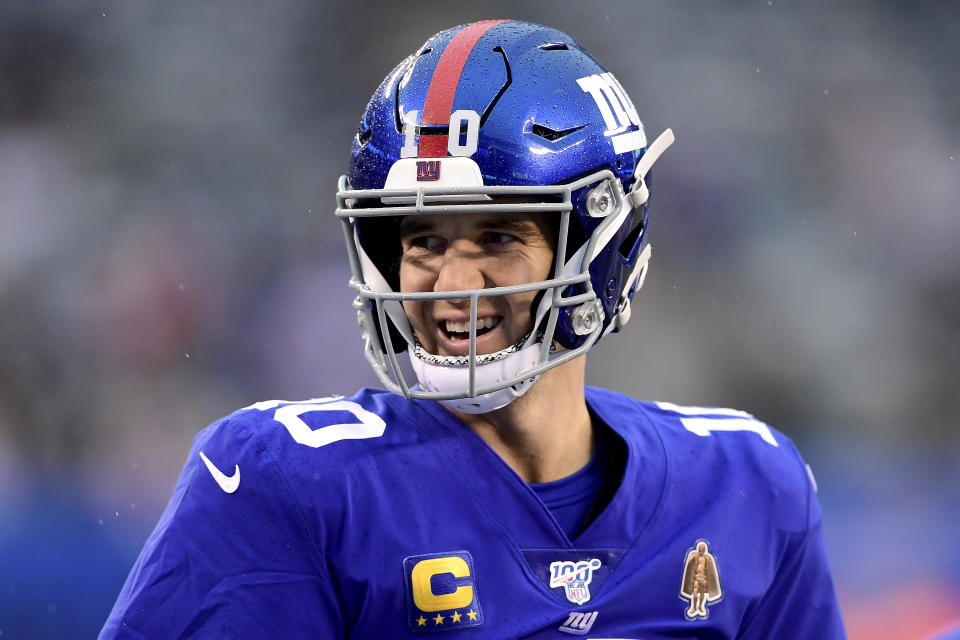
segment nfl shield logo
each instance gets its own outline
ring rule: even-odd
[[[590,599],[589,589],[583,580],[574,580],[567,584],[566,589],[567,599],[576,604],[581,604]]]

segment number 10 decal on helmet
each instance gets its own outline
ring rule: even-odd
[[[555,29],[520,21],[489,20],[453,28],[435,35],[391,72],[370,99],[354,140],[347,174],[339,180],[336,213],[343,225],[367,359],[387,389],[408,397],[436,399],[462,412],[479,413],[501,408],[527,391],[542,372],[582,355],[602,337],[623,327],[629,319],[632,295],[641,287],[648,268],[649,169],[674,138],[669,128],[649,146],[637,110],[620,83],[571,37]],[[401,292],[399,284],[400,224],[406,216],[483,214],[554,215],[556,227],[553,268],[547,279],[528,283],[450,291]],[[469,300],[469,354],[460,357],[431,354],[421,347],[402,306],[405,301]],[[515,344],[496,353],[477,354],[477,309],[483,299],[534,292],[531,330]],[[405,351],[419,382],[406,379],[398,358]]]
[[[477,150],[480,125],[480,116],[476,111],[461,109],[451,114],[448,129],[447,153],[451,156],[472,156]],[[418,147],[416,143],[416,136],[418,111],[414,110],[403,116],[404,145],[401,151],[401,157],[418,157]],[[466,141],[461,144],[460,138],[465,128]]]

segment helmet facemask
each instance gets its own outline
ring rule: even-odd
[[[365,355],[385,387],[406,397],[437,400],[466,413],[480,413],[500,408],[526,392],[541,373],[584,354],[607,328],[603,308],[591,285],[589,266],[633,209],[613,173],[606,169],[566,185],[506,187],[477,186],[456,188],[421,186],[405,189],[349,190],[345,178],[341,178],[336,215],[342,219],[353,275],[350,285],[357,292],[356,307],[365,342]],[[559,217],[551,279],[494,288],[436,292],[400,292],[394,264],[400,249],[384,256],[384,226],[377,232],[370,222],[375,219],[396,221],[398,216],[449,214],[495,212],[525,213],[548,212]],[[425,353],[416,338],[401,304],[406,300],[470,300],[469,354],[455,357]],[[493,354],[477,354],[477,313],[482,298],[503,296],[538,291],[530,332],[519,342]],[[603,218],[588,238],[571,221],[575,197],[586,198],[601,189],[608,199],[603,207],[593,207],[595,217]],[[563,348],[556,329],[562,319],[581,338],[574,348]],[[396,356],[405,349],[419,381],[418,387],[411,387]],[[570,237],[587,240],[578,247],[570,245]]]

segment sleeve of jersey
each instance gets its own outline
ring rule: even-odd
[[[255,433],[253,426],[229,417],[205,429],[196,438],[171,500],[152,535],[148,538],[101,633],[100,638],[328,638],[345,637],[338,596],[310,532],[277,463]],[[234,490],[232,482],[239,468],[239,483]]]
[[[790,447],[801,466],[807,494],[807,526],[804,532],[791,541],[779,562],[775,577],[766,593],[750,617],[746,619],[742,632],[737,636],[742,640],[796,639],[843,640],[846,635],[824,546],[821,528],[821,512],[812,482],[808,477],[805,465],[799,455]]]

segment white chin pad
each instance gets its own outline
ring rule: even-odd
[[[501,384],[533,368],[538,364],[541,345],[534,343],[498,360],[477,365],[475,376],[476,388],[480,389]],[[417,357],[410,348],[408,354],[411,364],[424,390],[443,393],[452,392],[461,393],[469,388],[469,365],[438,365],[429,363]],[[538,377],[534,376],[510,386],[472,397],[440,401],[446,406],[462,413],[475,414],[484,413],[504,407],[528,391]]]

